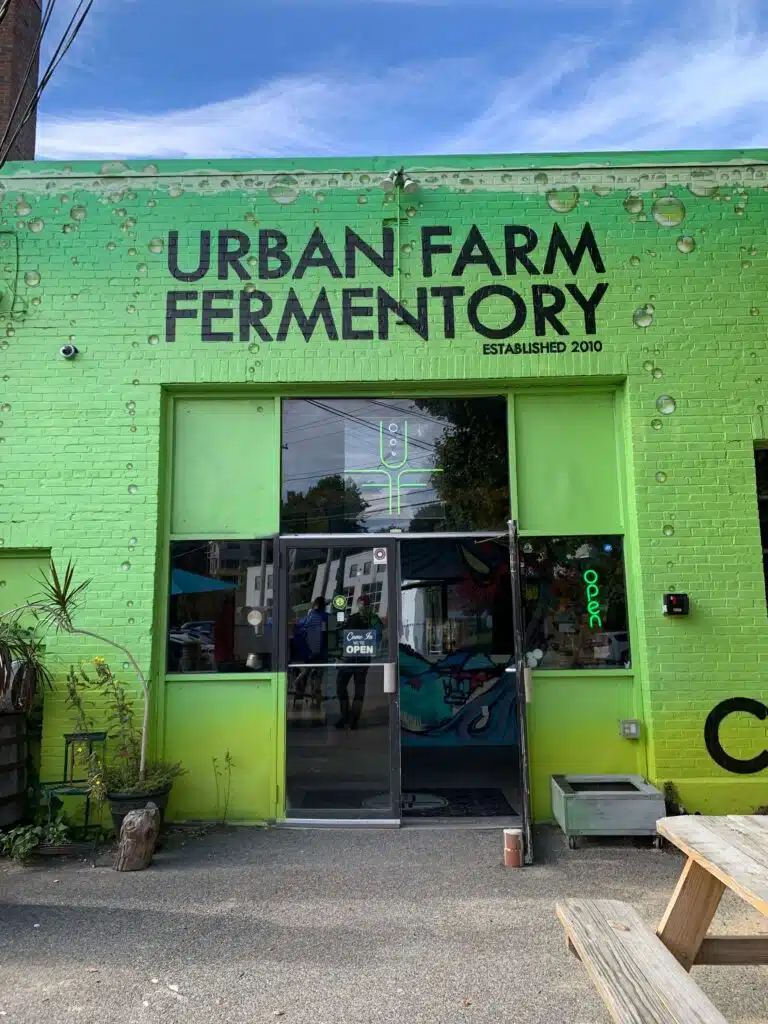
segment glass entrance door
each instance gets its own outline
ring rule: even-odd
[[[508,819],[512,823],[523,817],[525,802],[521,774],[521,736],[516,670],[509,543],[506,536],[434,536],[400,540],[401,597],[400,602],[399,643],[403,818]]]
[[[397,703],[397,620],[396,550],[392,541],[316,539],[282,542],[284,621],[287,625],[286,758],[286,812],[289,819],[368,820],[400,821],[399,753],[399,713]]]

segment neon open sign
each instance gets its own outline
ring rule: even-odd
[[[599,596],[598,575],[595,570],[590,569],[584,572],[583,579],[586,584],[587,610],[589,616],[589,626],[602,628],[602,623],[600,611]]]

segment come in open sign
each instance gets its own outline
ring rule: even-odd
[[[377,639],[375,630],[361,629],[345,630],[343,636],[344,652],[345,656],[357,656],[372,657],[376,655],[377,649]]]

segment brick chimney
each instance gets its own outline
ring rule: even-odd
[[[11,0],[10,9],[0,25],[0,138],[5,131],[11,112],[21,89],[29,60],[41,23],[41,0]],[[9,154],[8,160],[33,160],[35,155],[36,111],[19,136]],[[18,116],[22,114],[32,96],[38,80],[39,63],[36,57],[26,88]]]

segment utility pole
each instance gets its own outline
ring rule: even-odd
[[[0,137],[5,133],[15,106],[14,129],[18,124],[37,89],[39,70],[39,49],[38,40],[41,29],[42,13],[41,0],[10,0],[5,15],[0,22]],[[34,113],[24,126],[10,149],[7,160],[33,160],[35,155],[36,119]],[[21,92],[21,103],[16,103]],[[0,3],[0,14],[4,7]]]

